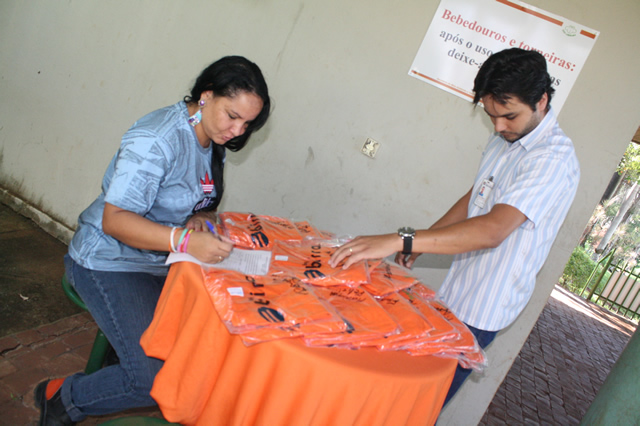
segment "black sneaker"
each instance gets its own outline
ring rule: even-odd
[[[36,405],[40,408],[41,412],[39,424],[41,426],[66,426],[75,425],[76,423],[71,420],[65,409],[61,400],[61,392],[59,387],[49,399],[46,395],[47,386],[50,381],[48,380],[37,385],[34,392],[34,397]]]

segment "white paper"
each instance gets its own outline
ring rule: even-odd
[[[233,287],[227,289],[228,293],[232,296],[244,297],[244,292],[242,287]]]
[[[255,250],[246,250],[234,248],[229,257],[219,263],[211,264],[202,262],[190,255],[185,253],[170,253],[165,263],[170,264],[177,262],[185,261],[195,263],[205,267],[233,270],[248,275],[267,275],[271,258],[271,251]]]

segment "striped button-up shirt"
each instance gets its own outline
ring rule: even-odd
[[[526,221],[512,233],[496,248],[479,250],[457,255],[438,293],[459,319],[480,330],[493,331],[501,330],[511,324],[524,308],[530,299],[534,289],[537,274],[543,265],[563,221],[575,196],[580,176],[579,164],[571,141],[559,127],[552,108],[535,129],[516,142],[508,143],[497,133],[491,137],[485,149],[475,181],[468,209],[468,218],[487,214],[495,204],[505,204],[515,207],[527,217]],[[474,203],[485,180],[492,180],[494,185],[481,209]]]

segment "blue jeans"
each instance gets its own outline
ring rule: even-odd
[[[460,388],[463,383],[473,370],[469,369],[463,368],[458,364],[453,380],[443,405],[443,408]],[[497,331],[485,331],[466,325],[474,335],[479,346],[483,349],[487,347],[494,339],[497,335]]]
[[[139,343],[141,336],[151,322],[166,277],[144,273],[95,271],[84,268],[76,263],[67,254],[64,259],[67,278],[85,303],[96,322],[106,336],[119,357],[120,364],[109,366],[89,375],[79,373],[65,379],[61,389],[61,399],[72,421],[81,421],[88,415],[101,415],[125,410],[131,408],[152,406],[156,404],[149,394],[155,377],[163,364],[161,360],[147,357]]]

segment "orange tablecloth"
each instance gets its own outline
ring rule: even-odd
[[[189,263],[175,263],[171,268],[152,322],[140,341],[147,355],[165,360],[165,364],[157,376],[151,393],[167,420],[189,425],[247,425],[252,424],[287,425],[362,425],[435,424],[456,367],[456,360],[427,356],[414,357],[402,352],[383,352],[370,348],[355,350],[306,347],[299,339],[285,339],[246,347],[238,336],[230,334],[219,318],[204,286],[200,266]]]

